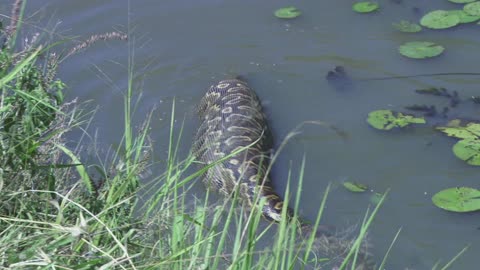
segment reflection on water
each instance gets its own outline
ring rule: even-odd
[[[474,255],[480,251],[477,214],[453,214],[435,208],[430,201],[431,195],[442,189],[459,185],[477,187],[479,169],[467,166],[453,156],[450,149],[454,142],[429,128],[415,128],[389,133],[379,132],[367,126],[365,120],[369,111],[380,109],[403,110],[403,106],[414,104],[442,105],[443,100],[415,94],[414,89],[435,86],[458,91],[463,99],[478,94],[479,77],[454,76],[428,77],[380,81],[354,81],[352,87],[343,91],[337,91],[325,81],[325,75],[337,65],[344,66],[352,78],[367,78],[434,73],[478,71],[480,36],[475,26],[461,26],[451,30],[429,31],[414,35],[398,33],[390,25],[401,20],[418,20],[425,12],[434,8],[453,9],[454,5],[445,1],[383,1],[381,12],[365,15],[352,13],[349,1],[297,1],[296,6],[304,12],[298,19],[290,21],[278,20],[272,16],[272,11],[284,4],[273,1],[168,0],[164,1],[143,0],[131,1],[130,12],[126,1],[79,1],[51,0],[29,2],[27,14],[40,10],[31,20],[51,21],[49,26],[60,20],[57,31],[63,35],[78,34],[85,39],[88,35],[118,29],[126,31],[129,18],[135,39],[135,60],[138,75],[144,82],[136,86],[142,95],[136,116],[139,124],[143,117],[154,105],[158,106],[153,126],[153,136],[156,140],[157,158],[162,159],[166,150],[171,102],[175,96],[178,128],[185,117],[182,155],[187,154],[197,123],[192,109],[211,83],[230,74],[245,74],[264,103],[277,143],[302,121],[319,120],[333,124],[350,135],[348,140],[342,140],[327,130],[319,127],[306,127],[301,135],[285,148],[274,168],[275,186],[281,191],[285,188],[286,174],[291,162],[296,169],[303,154],[308,157],[301,201],[302,214],[313,219],[328,181],[338,185],[329,198],[325,217],[330,223],[350,225],[360,222],[369,203],[370,194],[352,194],[340,187],[341,180],[346,179],[367,184],[375,192],[392,191],[377,218],[371,233],[375,248],[374,252],[380,260],[400,226],[403,230],[390,255],[388,269],[430,269],[438,260],[442,266],[466,245],[471,244],[469,251],[455,264],[454,269],[470,269],[478,263]],[[65,61],[61,75],[70,86],[69,98],[78,96],[83,100],[92,99],[94,104],[100,106],[93,125],[105,145],[119,143],[123,121],[123,96],[126,86],[127,46],[114,42],[94,45],[87,52]],[[427,61],[416,61],[404,58],[397,53],[397,48],[402,42],[423,39],[443,44],[447,49],[442,56]],[[480,118],[478,106],[460,106],[452,115],[467,115],[473,118]]]

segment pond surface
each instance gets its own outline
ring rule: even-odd
[[[69,36],[81,41],[92,34],[116,30],[126,31],[129,23],[133,30],[135,71],[140,82],[134,86],[141,97],[137,107],[135,125],[139,126],[147,113],[156,105],[151,133],[155,143],[155,158],[163,160],[167,152],[170,110],[175,97],[176,130],[185,119],[180,156],[186,156],[198,123],[193,112],[195,106],[210,84],[235,73],[245,75],[262,100],[278,144],[295,127],[305,120],[321,120],[332,124],[349,134],[348,140],[342,140],[331,131],[317,126],[307,126],[302,133],[289,143],[274,167],[274,183],[280,193],[284,191],[290,162],[295,173],[299,170],[303,154],[307,161],[301,201],[302,215],[314,219],[326,185],[331,181],[335,186],[329,198],[325,215],[327,223],[343,227],[360,223],[373,193],[353,194],[341,187],[342,180],[356,181],[366,184],[376,192],[390,191],[388,198],[378,215],[370,234],[377,259],[381,259],[398,229],[403,229],[391,253],[387,269],[430,269],[438,262],[443,265],[468,244],[469,249],[451,269],[475,269],[478,264],[477,255],[480,251],[479,213],[457,214],[437,209],[431,202],[431,195],[443,189],[456,186],[479,187],[480,169],[466,165],[451,153],[454,141],[428,127],[419,127],[390,132],[380,132],[368,126],[365,120],[369,112],[378,109],[404,110],[403,106],[415,104],[432,104],[441,108],[448,105],[446,98],[417,95],[415,89],[429,87],[443,87],[457,91],[463,100],[479,93],[480,77],[450,76],[378,81],[355,81],[351,87],[340,91],[328,84],[324,76],[337,65],[343,65],[352,78],[361,78],[451,72],[480,72],[480,25],[472,24],[441,31],[425,31],[415,35],[401,33],[391,28],[391,23],[406,20],[418,21],[428,10],[459,8],[454,4],[444,1],[411,0],[382,1],[382,10],[374,14],[357,14],[351,11],[352,1],[295,1],[296,7],[303,11],[302,17],[289,21],[276,19],[271,13],[277,8],[291,5],[291,1],[150,0],[120,1],[68,0],[28,1],[28,34],[55,28],[54,40]],[[62,65],[60,77],[69,85],[67,100],[78,96],[80,101],[92,100],[90,106],[99,108],[89,131],[98,133],[98,143],[106,148],[120,143],[123,127],[123,97],[126,89],[128,50],[126,43],[118,41],[96,43],[86,51],[67,59]],[[401,57],[396,48],[405,41],[424,40],[440,43],[447,48],[444,54],[431,60],[417,61]],[[480,107],[464,101],[458,108],[450,111],[449,116],[467,116],[474,119],[480,118]],[[205,192],[203,186],[198,184],[197,193]],[[3,2],[0,6],[4,11],[8,8]],[[161,167],[153,175],[161,173]]]

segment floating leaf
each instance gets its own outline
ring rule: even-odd
[[[403,20],[398,23],[393,23],[393,27],[402,32],[414,33],[417,32],[421,31],[422,27],[419,25],[415,23],[410,22],[405,20]]]
[[[368,187],[366,185],[354,182],[344,182],[343,185],[345,188],[352,192],[364,192],[368,190]]]
[[[441,10],[437,10],[428,13],[422,17],[421,21],[420,19],[420,24],[425,27],[433,29],[443,29],[452,27],[457,25],[460,21],[460,19],[458,15],[450,13],[447,11]]]
[[[301,15],[301,11],[300,11],[296,8],[292,6],[288,7],[282,8],[276,10],[274,13],[275,16],[279,18],[286,19],[290,19],[295,18]]]
[[[468,14],[474,16],[479,16],[480,14],[480,1],[476,2],[470,3],[466,5],[465,5],[463,10]]]
[[[479,190],[467,187],[459,187],[455,188],[451,188],[443,190],[437,193],[432,197],[432,201],[436,206],[445,210],[456,212],[468,212],[480,210],[480,192]]]
[[[466,3],[470,3],[475,1],[477,0],[447,0],[454,3],[457,3],[462,4]]]
[[[369,1],[361,1],[363,2],[358,2],[354,4],[353,4],[352,8],[355,12],[362,13],[367,13],[372,12],[378,9],[379,8],[379,4],[375,2]]]
[[[452,126],[451,124],[445,127],[437,127],[436,129],[441,131],[451,137],[462,139],[475,140],[480,138],[480,124],[476,123],[470,123],[463,127],[458,125],[460,124],[459,123],[455,122],[456,126]]]
[[[417,118],[410,115],[406,115],[401,113],[395,113],[389,110],[376,110],[378,111],[373,111],[368,114],[367,122],[373,127],[377,129],[384,130],[389,130],[396,127],[404,127],[410,124],[416,123],[417,124],[422,124],[426,123],[424,118]]]
[[[412,41],[414,42],[409,42],[405,43],[399,47],[399,52],[403,55],[410,58],[418,59],[429,58],[434,57],[440,55],[444,51],[444,47],[440,45],[430,42]]]
[[[460,23],[469,23],[474,22],[480,20],[480,16],[476,16],[470,15],[463,10],[449,10],[448,12],[452,14],[454,14],[458,16],[460,20]]]
[[[450,120],[447,124],[447,127],[459,127],[461,124],[461,120],[459,119],[454,119]]]
[[[454,145],[452,151],[453,149],[454,154],[460,159],[464,161],[468,164],[476,166],[480,166],[480,140],[463,139],[465,140],[461,140]]]

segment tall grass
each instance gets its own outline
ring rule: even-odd
[[[285,269],[310,269],[329,266],[341,269],[355,269],[355,262],[364,251],[362,243],[385,196],[372,212],[366,214],[357,238],[334,243],[334,238],[317,238],[314,233],[306,238],[298,234],[298,217],[294,215],[293,222],[287,222],[285,206],[280,224],[270,224],[263,220],[260,211],[263,201],[255,200],[261,206],[248,211],[238,203],[237,192],[219,203],[212,203],[207,189],[203,198],[192,198],[189,188],[209,167],[198,168],[192,155],[179,157],[178,152],[185,142],[181,138],[183,128],[175,129],[175,105],[173,101],[168,144],[168,154],[163,173],[140,185],[140,176],[152,166],[159,166],[148,159],[154,146],[150,143],[148,129],[155,111],[149,112],[140,130],[135,130],[132,120],[138,100],[135,90],[133,39],[129,40],[128,83],[125,90],[123,138],[106,164],[87,164],[81,161],[85,158],[66,143],[65,132],[86,124],[85,113],[74,103],[64,103],[62,91],[65,85],[59,80],[51,78],[59,57],[44,57],[50,45],[37,45],[15,53],[15,38],[22,19],[23,1],[15,1],[11,27],[2,33],[7,36],[0,52],[0,151],[0,268],[19,269]],[[298,212],[306,157],[297,172],[294,167],[289,171],[285,205],[293,205],[294,212]],[[312,226],[315,232],[320,223],[330,189],[325,190],[317,217]],[[101,178],[92,177],[91,167],[99,168]],[[291,193],[290,182],[297,182],[299,187],[296,192]],[[292,193],[296,194],[294,203],[288,202]],[[90,44],[90,38],[76,51]],[[151,196],[147,201],[140,200],[142,196]]]

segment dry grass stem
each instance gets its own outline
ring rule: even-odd
[[[23,0],[16,0],[13,5],[12,8],[10,20],[10,25],[7,27],[6,32],[7,39],[8,39],[13,36],[16,31],[17,26],[20,15],[21,5],[22,7]]]
[[[88,39],[72,48],[67,54],[66,57],[68,57],[74,54],[83,49],[87,48],[98,41],[103,40],[105,41],[110,40],[127,40],[128,36],[125,34],[118,32],[109,32],[102,34],[98,34],[90,36]]]

